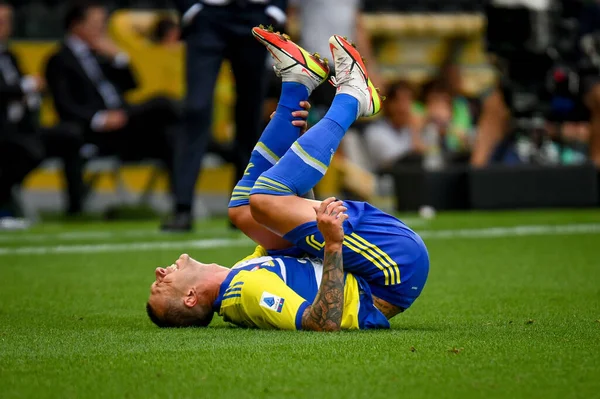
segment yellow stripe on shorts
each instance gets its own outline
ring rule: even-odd
[[[350,236],[361,242],[368,247],[369,247],[378,254],[378,258],[382,257],[386,260],[381,260],[386,267],[390,268],[394,271],[395,275],[395,284],[400,284],[401,280],[400,271],[397,263],[392,260],[391,257],[377,246],[361,237],[357,233],[352,233]]]
[[[379,260],[373,257],[372,253],[369,249],[359,242],[353,239],[349,236],[346,236],[343,245],[347,246],[348,248],[361,255],[374,264],[378,268],[383,272],[385,279],[385,285],[390,285],[390,277],[388,269],[380,264]]]

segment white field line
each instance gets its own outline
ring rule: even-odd
[[[423,239],[443,239],[466,238],[488,238],[518,236],[538,236],[559,235],[600,234],[600,224],[578,224],[556,225],[525,225],[509,227],[495,227],[475,229],[464,229],[420,231],[419,234]]]
[[[126,252],[163,249],[161,250],[179,249],[183,251],[193,249],[205,249],[239,247],[249,247],[254,244],[247,238],[230,238],[228,239],[206,239],[179,241],[153,242],[113,243],[102,244],[37,246],[18,247],[8,248],[0,248],[0,255],[37,255],[60,254],[87,253]],[[420,235],[426,240],[447,239],[459,239],[463,238],[476,239],[502,237],[525,236],[570,235],[595,234],[600,234],[600,224],[572,224],[568,225],[529,225],[510,227],[501,227],[474,229],[464,229],[429,231],[421,231]]]
[[[24,232],[0,234],[0,243],[4,242],[27,241],[34,242],[64,240],[64,241],[87,240],[106,240],[116,238],[130,238],[147,237],[163,235],[169,234],[157,230],[142,229],[136,230],[110,231],[74,231],[59,233],[30,233]],[[210,227],[212,228],[199,229],[198,234],[214,235],[223,234],[228,231],[227,227]]]
[[[58,233],[46,233],[10,232],[0,233],[0,244],[14,242],[39,242],[50,241],[54,242],[59,241],[100,241],[121,238],[138,238],[164,236],[169,233],[160,232],[158,229],[153,230],[147,229],[111,231],[108,230],[98,231],[89,230],[85,231],[73,231]],[[225,234],[231,230],[224,226],[222,227],[212,227],[203,229],[201,228],[197,230],[198,235],[213,237]],[[408,222],[403,219],[404,223],[413,228],[426,224],[426,221],[419,219],[412,220]]]
[[[5,248],[0,248],[0,256],[17,254],[30,255],[65,254],[82,253],[96,253],[125,252],[145,250],[192,249],[208,249],[228,247],[248,247],[253,245],[252,241],[245,237],[240,239],[210,239],[179,241],[155,242],[141,242],[123,243],[72,245],[41,246]]]

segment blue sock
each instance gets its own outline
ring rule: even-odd
[[[229,207],[248,205],[250,192],[259,176],[278,162],[294,142],[299,138],[300,128],[293,126],[291,122],[298,119],[292,116],[292,112],[300,110],[299,102],[308,100],[308,90],[303,84],[292,82],[284,82],[279,102],[274,116],[263,132],[251,155],[250,160],[243,177],[234,188],[230,202]]]
[[[277,164],[263,173],[257,180],[251,192],[253,194],[290,195],[301,195],[309,191],[319,182],[326,172],[330,164],[332,158],[347,130],[356,119],[358,111],[358,100],[351,96],[344,94],[336,95],[330,109],[323,119],[319,122],[295,142]]]

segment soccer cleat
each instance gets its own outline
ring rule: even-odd
[[[335,72],[336,76],[331,78],[332,83],[337,89],[338,94],[348,94],[356,98],[360,102],[360,107],[358,116],[362,116],[366,117],[375,115],[380,111],[383,99],[369,78],[364,61],[354,45],[349,42],[343,37],[335,35],[329,39],[330,47],[334,61]]]
[[[261,26],[252,28],[252,32],[256,39],[265,45],[275,61],[274,69],[277,75],[281,77],[283,82],[297,82],[302,84],[308,88],[310,93],[328,78],[329,74],[329,68],[327,59],[322,59],[318,53],[312,55],[292,41],[287,35],[276,32],[271,29]]]

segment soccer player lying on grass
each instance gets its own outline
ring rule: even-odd
[[[284,257],[255,259],[230,269],[215,264],[209,265],[202,264],[184,254],[170,268],[156,268],[156,281],[152,284],[150,297],[147,307],[148,313],[153,322],[162,327],[205,326],[209,324],[215,311],[219,312],[225,320],[240,326],[267,329],[334,331],[342,329],[358,329],[389,328],[389,323],[385,317],[373,304],[368,284],[359,277],[355,277],[343,271],[342,254],[344,231],[342,225],[347,218],[343,203],[331,198],[321,203],[315,210],[318,228],[325,240],[324,251],[324,261]],[[314,271],[322,267],[322,274]]]
[[[310,190],[321,178],[348,127],[360,116],[369,116],[378,112],[381,100],[369,80],[359,54],[345,39],[335,35],[329,40],[336,67],[338,92],[325,118],[298,139],[300,129],[293,115],[301,110],[299,103],[307,100],[311,91],[327,79],[329,71],[327,65],[279,34],[256,28],[252,31],[267,47],[276,61],[276,68],[283,79],[282,95],[276,112],[252,154],[246,173],[233,191],[230,214],[231,218],[249,236],[270,251],[274,258],[252,260],[237,266],[233,270],[247,269],[259,271],[264,283],[231,285],[231,280],[224,280],[228,270],[215,265],[206,265],[193,261],[195,274],[178,273],[177,265],[156,269],[157,280],[154,284],[147,309],[152,320],[160,326],[207,325],[214,311],[206,305],[207,298],[225,319],[237,324],[277,328],[306,327],[296,319],[297,323],[277,324],[255,312],[269,308],[277,312],[286,309],[287,298],[271,291],[270,285],[287,284],[286,296],[295,294],[310,302],[315,296],[321,275],[319,262],[280,256],[290,253],[290,246],[323,259],[326,254],[326,236],[319,230],[314,211],[315,203],[296,196]],[[346,201],[342,206],[349,218],[343,226],[345,235],[342,244],[345,271],[352,271],[350,280],[357,280],[365,296],[349,308],[358,314],[359,322],[350,327],[381,327],[382,323],[374,314],[390,318],[409,307],[419,295],[426,281],[429,267],[428,253],[420,237],[398,220],[365,203]],[[209,282],[213,295],[205,295],[199,288],[203,279]],[[215,281],[222,286],[219,296],[214,289]],[[301,317],[295,302],[291,312]],[[382,313],[373,311],[371,292],[376,306]],[[259,303],[258,307],[252,309],[251,303]],[[296,284],[304,279],[307,285]],[[368,287],[360,282],[368,280]],[[174,277],[179,283],[171,282]]]
[[[283,80],[281,96],[276,112],[252,153],[245,175],[233,190],[229,212],[230,219],[249,237],[273,254],[291,247],[322,259],[324,255],[324,241],[316,226],[313,208],[315,202],[299,197],[311,190],[323,176],[346,131],[358,117],[375,115],[382,105],[379,95],[369,80],[367,71],[358,51],[341,36],[330,37],[330,47],[335,64],[336,76],[332,81],[337,88],[337,93],[329,110],[322,120],[300,137],[300,123],[293,118],[301,111],[300,103],[306,101],[312,90],[326,81],[329,71],[327,65],[295,44],[285,36],[259,28],[253,28],[254,36],[265,45],[274,58],[276,70]],[[407,309],[420,294],[426,281],[429,268],[429,257],[425,246],[420,237],[400,221],[367,203],[351,201],[344,201],[349,219],[344,225],[345,234],[343,253],[345,270],[363,278],[369,283],[377,307],[389,318]]]

